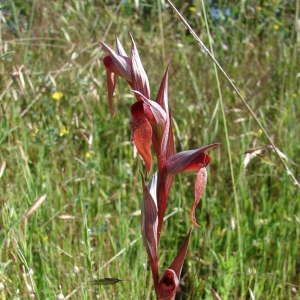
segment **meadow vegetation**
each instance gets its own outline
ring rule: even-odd
[[[145,169],[130,140],[130,106],[134,101],[134,96],[124,80],[118,80],[114,98],[116,117],[112,119],[107,100],[106,72],[101,59],[106,55],[97,42],[101,40],[113,46],[116,34],[128,52],[131,45],[128,29],[133,35],[150,82],[151,94],[156,95],[167,64],[171,62],[169,77],[169,104],[172,110],[174,135],[177,152],[217,142],[222,144],[210,152],[211,162],[208,168],[208,184],[195,216],[201,227],[193,230],[181,280],[181,289],[176,299],[212,299],[211,286],[224,299],[299,299],[300,265],[300,201],[299,190],[270,147],[250,159],[245,168],[246,152],[257,147],[264,148],[269,142],[223,76],[219,73],[219,82],[225,113],[235,181],[232,182],[217,80],[212,62],[182,25],[165,1],[105,1],[101,0],[33,1],[11,1],[1,12],[0,29],[0,53],[13,52],[0,60],[0,299],[155,299],[145,248],[141,238],[140,219],[140,206],[143,194],[140,175]],[[210,45],[205,21],[207,17],[215,57],[231,78],[279,149],[288,157],[286,162],[292,173],[299,179],[300,85],[300,24],[299,1],[277,0],[255,1],[205,1],[205,14],[200,1],[184,1],[176,0],[175,4],[205,44]],[[171,263],[191,226],[189,214],[193,201],[194,174],[176,175],[170,196],[159,249],[161,270]],[[94,279],[115,278],[124,280],[114,285],[91,285]],[[34,201],[46,193],[41,204],[31,215],[24,216]],[[236,188],[238,211],[232,188]]]

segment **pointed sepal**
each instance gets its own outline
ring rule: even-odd
[[[132,80],[131,60],[127,57],[122,55],[120,55],[117,53],[111,48],[103,42],[99,42],[105,50],[109,55],[111,59],[111,61],[104,62],[106,68],[110,68],[113,72],[131,82]]]
[[[131,34],[130,35],[132,42],[131,57],[132,69],[132,73],[133,89],[138,91],[142,94],[147,98],[150,99],[150,90],[148,78],[141,62],[137,48],[133,38]]]
[[[158,214],[157,207],[157,199],[156,195],[157,185],[157,172],[151,178],[151,179],[147,188],[142,174],[143,198],[141,210],[142,215],[141,222],[142,234],[149,259],[152,271],[155,287],[157,286],[158,278],[158,254],[157,249],[158,245],[157,238]]]

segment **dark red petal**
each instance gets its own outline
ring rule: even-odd
[[[194,197],[194,203],[191,210],[190,215],[191,220],[193,224],[197,227],[201,227],[196,223],[195,212],[196,208],[199,203],[205,187],[207,180],[207,175],[206,168],[201,168],[197,176],[195,184]]]
[[[163,124],[166,122],[167,118],[167,116],[165,112],[161,106],[157,103],[156,102],[149,99],[148,99],[138,91],[134,90],[133,91],[134,94],[139,96],[139,97],[150,109],[155,120],[156,124]],[[149,113],[149,117],[153,120],[152,115],[151,117]],[[145,109],[144,110],[145,112]]]
[[[141,62],[136,45],[131,34],[130,34],[132,42],[131,56],[132,70],[132,78],[134,89],[138,91],[142,94],[147,98],[150,99],[150,90],[148,78]]]
[[[143,102],[135,102],[131,107],[130,109],[132,114],[133,118],[138,119],[145,119],[144,110]]]
[[[138,152],[142,157],[146,167],[147,175],[149,175],[152,167],[152,156],[150,148],[151,141],[152,135],[152,128],[147,120],[143,115],[143,102],[136,102],[131,106],[132,118],[130,122],[130,127],[132,134],[132,139],[136,147]]]
[[[200,153],[199,155],[194,158],[182,172],[198,171],[200,168],[205,167],[209,164],[210,160],[210,156],[208,154],[204,153]]]
[[[158,286],[156,290],[157,297],[161,300],[173,300],[179,287],[179,280],[176,274],[173,270],[169,269],[166,269],[159,281]]]
[[[203,167],[207,166],[210,160],[210,158],[206,153],[206,151],[219,145],[220,144],[216,143],[197,149],[193,150],[183,151],[172,156],[168,158],[166,166],[167,170],[168,173],[172,174],[176,174],[185,172],[198,170]]]

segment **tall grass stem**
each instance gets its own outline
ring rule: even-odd
[[[217,68],[215,63],[214,65],[214,70],[218,89],[219,97],[219,101],[220,105],[224,124],[224,128],[228,157],[230,167],[230,171],[233,191],[234,197],[236,216],[237,229],[238,235],[239,262],[241,275],[243,272],[243,251],[242,236],[240,222],[240,210],[238,197],[236,189],[236,182],[233,168],[233,164],[232,160],[230,143],[228,133],[227,123],[226,118],[223,99]],[[214,54],[212,43],[208,22],[206,12],[204,1],[201,1],[205,23],[209,39],[209,45],[213,58]],[[242,288],[242,295],[244,295],[245,291],[244,281],[242,280],[241,284]]]
[[[176,8],[170,0],[167,0],[169,4],[186,28],[187,28],[194,38],[199,44],[203,52],[205,52],[211,59],[218,68],[223,74],[244,105],[250,113],[272,146],[277,156],[286,170],[288,175],[291,177],[294,183],[299,189],[300,191],[300,184],[285,162],[283,158],[280,154],[273,141],[264,128],[256,115],[239,91],[225,71],[214,57],[207,47],[205,45],[202,40],[198,37],[194,31],[190,26],[185,19]]]

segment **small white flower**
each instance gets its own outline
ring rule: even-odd
[[[80,271],[79,267],[75,265],[73,269],[73,272],[76,274],[78,274]]]
[[[64,300],[64,298],[65,298],[63,294],[58,294],[57,296],[57,300]]]
[[[27,275],[28,276],[35,274],[34,273],[33,269],[29,269]]]

